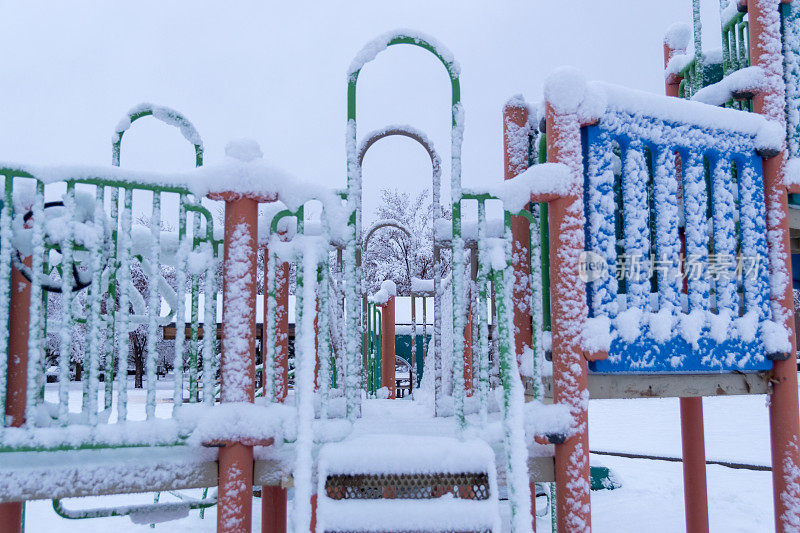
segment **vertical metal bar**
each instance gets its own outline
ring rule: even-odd
[[[328,419],[328,410],[330,387],[330,357],[329,300],[330,292],[329,267],[326,253],[325,258],[319,266],[317,278],[318,284],[318,326],[319,330],[318,339],[319,380],[318,378],[321,407],[320,419]]]
[[[270,252],[269,247],[263,246],[265,271],[264,308],[264,317],[262,327],[262,351],[264,396],[268,402],[274,402],[276,397],[275,391],[276,351],[276,305],[277,301],[276,294],[276,256]]]
[[[118,336],[118,344],[119,348],[117,378],[118,382],[117,400],[118,422],[124,422],[127,418],[127,386],[130,326],[131,255],[132,197],[132,190],[125,188],[124,193],[124,202],[120,222],[120,231],[117,242],[117,251],[118,263],[116,279],[119,290],[119,309],[116,319],[115,329]]]
[[[102,323],[101,308],[103,293],[101,286],[101,279],[103,271],[102,258],[104,254],[105,236],[105,227],[103,222],[105,218],[104,201],[104,186],[97,186],[94,208],[94,223],[99,230],[93,243],[89,246],[91,271],[92,275],[89,291],[89,308],[87,329],[89,330],[88,349],[89,362],[87,370],[87,376],[89,381],[88,414],[88,424],[93,425],[97,424],[100,355],[102,345],[100,328]]]
[[[498,315],[497,328],[499,336],[499,355],[500,375],[503,391],[502,422],[506,460],[506,474],[511,510],[512,529],[516,531],[529,529],[533,521],[530,486],[527,474],[527,447],[521,411],[519,407],[524,401],[523,392],[516,358],[513,353],[514,340],[513,299],[511,286],[514,282],[514,272],[508,258],[510,254],[506,253],[506,269],[492,272],[497,298],[497,311]],[[511,239],[510,217],[507,211],[505,217],[505,241],[510,252],[511,246]]]
[[[216,291],[217,263],[213,245],[209,241],[206,245],[206,252],[209,257],[209,264],[205,273],[204,288],[203,359],[203,400],[206,405],[213,405],[215,401],[216,367],[215,363],[216,355],[217,320]],[[214,232],[210,232],[212,239]],[[209,219],[208,224],[213,223]]]
[[[478,388],[480,424],[484,427],[488,422],[489,384],[489,354],[487,304],[487,298],[489,267],[488,262],[488,251],[486,247],[486,224],[485,201],[478,201],[478,272],[477,276],[478,292],[478,313],[480,345],[478,349],[479,363],[479,384]]]
[[[44,185],[37,180],[33,206],[32,257],[31,265],[32,275],[30,302],[30,313],[28,342],[27,381],[27,398],[25,410],[25,425],[29,428],[34,428],[36,417],[36,410],[39,404],[39,371],[43,348],[41,334],[43,326],[42,321],[42,296],[43,260],[45,252],[44,241]]]
[[[189,376],[189,402],[193,403],[198,401],[198,351],[199,345],[198,341],[199,331],[199,276],[192,273],[191,280],[191,316],[190,314],[191,325],[190,338],[191,336],[190,349]],[[199,213],[194,213],[193,218],[193,248],[197,246],[200,230],[200,218]]]
[[[74,182],[67,182],[67,189],[64,199],[64,210],[66,214],[67,224],[65,239],[61,244],[61,325],[59,331],[59,406],[58,417],[60,426],[66,426],[69,421],[69,392],[70,384],[69,375],[72,347],[73,325],[73,284],[74,280],[73,273],[74,263],[73,259],[76,213]],[[85,414],[88,400],[86,383],[88,376],[84,371],[82,387],[83,391],[82,408]],[[84,367],[87,361],[83,361]]]
[[[104,394],[104,409],[110,410],[112,406],[115,375],[114,371],[115,349],[115,325],[116,297],[118,290],[118,286],[113,278],[116,268],[119,213],[119,191],[117,187],[112,187],[110,191],[111,246],[107,263],[107,270],[105,274],[107,290],[105,297],[105,333],[106,331],[104,378],[105,389]]]
[[[158,355],[156,341],[158,333],[158,320],[160,313],[160,293],[158,285],[158,278],[161,274],[160,269],[161,227],[161,192],[153,191],[152,210],[150,222],[151,247],[148,265],[144,272],[149,278],[147,282],[149,299],[148,306],[147,341],[146,348],[146,418],[150,421],[155,415],[156,389],[156,362]],[[180,336],[184,336],[184,329],[175,331]]]
[[[13,188],[13,177],[4,175],[4,188],[3,203],[0,209],[0,413],[5,415],[8,398],[7,386],[9,365],[10,319],[12,292],[11,278],[12,274],[11,244],[13,236],[12,224]],[[4,419],[0,426],[0,437],[6,424]]]
[[[177,307],[175,313],[175,324],[176,332],[173,365],[174,380],[173,399],[173,410],[181,406],[183,402],[183,388],[185,359],[186,317],[185,301],[186,289],[186,271],[187,251],[184,245],[184,239],[186,234],[187,218],[187,213],[185,205],[186,199],[185,195],[181,195],[179,209],[179,243],[176,260],[176,291]],[[231,230],[226,224],[226,232]],[[216,298],[216,291],[213,292]],[[213,336],[216,337],[216,330]]]

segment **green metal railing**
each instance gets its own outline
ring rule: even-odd
[[[368,339],[368,356],[367,379],[367,391],[370,397],[375,397],[379,388],[383,387],[381,370],[382,360],[382,313],[380,307],[371,301],[368,305],[368,321],[367,325]]]
[[[63,443],[51,435],[47,442],[36,440],[37,427],[66,428],[75,424],[98,426],[116,417],[116,424],[130,420],[128,405],[128,356],[134,331],[144,366],[144,419],[156,419],[156,381],[160,328],[174,320],[177,332],[173,360],[176,385],[173,396],[173,413],[184,401],[184,378],[188,381],[189,402],[200,400],[199,360],[202,353],[203,400],[211,406],[216,378],[216,334],[199,339],[201,295],[205,300],[203,321],[216,330],[216,302],[218,257],[221,243],[214,238],[213,216],[187,188],[117,178],[111,173],[63,170],[59,175],[33,169],[0,167],[4,201],[0,213],[0,287],[9,287],[12,263],[30,280],[30,315],[28,333],[28,387],[24,430],[33,432],[28,439],[21,439],[20,429],[7,428],[13,421],[0,424],[0,450],[77,449],[142,445],[134,435],[111,442],[88,431],[84,440],[65,436]],[[147,104],[133,109],[118,126],[112,148],[112,163],[119,167],[122,135],[134,120],[151,115],[181,128],[184,136],[195,140],[196,165],[202,165],[202,143],[192,125],[175,111]],[[7,290],[0,295],[0,362],[0,408],[6,409],[10,294]],[[83,348],[80,412],[70,408],[71,371]],[[51,361],[57,369],[58,382],[46,396],[45,383]],[[164,216],[162,205],[176,208],[177,221]],[[63,190],[62,200],[45,202],[45,196],[56,196]],[[188,328],[191,333],[187,344],[182,333]],[[156,445],[180,443],[170,438]],[[191,299],[188,321],[185,301]],[[165,228],[177,224],[177,233]]]

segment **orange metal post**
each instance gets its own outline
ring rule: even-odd
[[[767,227],[771,280],[771,306],[774,314],[773,319],[783,323],[790,336],[790,351],[786,360],[774,362],[772,380],[773,391],[769,402],[774,506],[776,531],[796,531],[800,520],[800,434],[800,413],[798,407],[798,384],[795,358],[796,344],[793,316],[793,299],[791,281],[791,259],[789,251],[788,204],[787,192],[783,182],[785,148],[779,155],[765,159],[763,164]],[[766,49],[780,42],[781,26],[778,0],[750,0],[748,4],[751,65],[759,66],[765,74],[764,90],[755,96],[752,110],[780,123],[785,121],[783,71],[782,57],[774,48]]]
[[[514,285],[512,290],[515,351],[518,363],[523,352],[532,345],[532,329],[530,303],[531,299],[530,274],[531,270],[530,259],[530,231],[527,219],[521,216],[511,216],[512,247],[512,262],[514,273]],[[504,143],[504,177],[507,181],[528,169],[528,110],[524,103],[508,102],[503,109]]]
[[[707,495],[706,462],[705,457],[704,434],[703,405],[702,397],[679,398],[680,405],[684,491],[685,521],[687,533],[707,533],[709,529]],[[681,78],[671,74],[665,81],[666,96],[678,97]],[[685,50],[672,50],[665,40],[664,47],[664,67],[675,53],[685,53]]]
[[[232,195],[226,198],[223,291],[223,319],[221,377],[221,402],[254,402],[256,272],[258,202],[254,199]],[[240,443],[227,443],[219,449],[219,475],[217,531],[221,533],[250,533],[252,524],[253,447]]]
[[[396,398],[396,370],[395,366],[396,362],[395,349],[395,297],[391,296],[387,302],[382,307],[381,336],[381,374],[383,386],[389,388],[389,398],[393,399]]]
[[[288,263],[278,261],[276,265],[276,283],[277,287],[276,302],[276,340],[274,393],[276,402],[283,403],[287,395],[288,371]],[[279,486],[262,486],[262,533],[285,533],[287,526],[287,490]],[[264,247],[265,284],[264,297],[264,323],[262,327],[262,357],[266,355],[266,321],[268,305],[268,295],[266,289],[266,281],[269,253],[268,248]],[[264,380],[264,391],[266,395],[266,380]]]
[[[277,401],[284,402],[288,392],[288,352],[289,330],[288,325],[289,263],[282,261],[278,263],[277,277],[277,299],[276,316],[277,320],[276,329],[276,362],[275,360],[276,374],[275,393]]]
[[[582,324],[588,314],[584,284],[579,277],[579,255],[584,246],[584,220],[582,187],[576,185],[568,196],[552,201],[549,207],[553,380],[554,403],[567,404],[575,420],[574,433],[564,443],[555,445],[556,508],[559,532],[589,531],[591,526],[589,446],[588,437],[588,389],[587,362],[579,341],[574,334],[575,323]],[[547,161],[565,163],[574,175],[576,184],[582,182],[582,161],[580,131],[580,123],[575,110],[566,109],[555,111],[548,101],[546,105]]]
[[[9,342],[7,376],[7,399],[5,415],[9,418],[11,427],[21,427],[25,420],[27,385],[28,337],[29,328],[30,284],[16,268],[12,268],[11,285],[11,295],[9,325]],[[0,503],[0,525],[5,533],[19,533],[22,528],[22,518],[24,502]]]
[[[530,303],[531,299],[530,274],[531,270],[530,257],[530,228],[526,217],[511,216],[512,250],[512,265],[514,273],[514,284],[512,290],[514,334],[514,349],[519,365],[523,352],[532,346],[532,327]],[[523,102],[508,102],[503,110],[504,148],[504,179],[509,180],[528,169],[528,110]],[[533,531],[536,532],[535,496],[530,499],[533,519]],[[535,483],[531,484],[531,492],[535,495]]]

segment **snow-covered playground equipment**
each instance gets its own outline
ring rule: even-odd
[[[406,31],[386,33],[363,48],[348,70],[347,179],[343,191],[307,184],[266,164],[256,142],[230,142],[224,163],[203,166],[203,142],[191,123],[174,110],[147,104],[132,109],[114,130],[112,167],[48,167],[2,163],[3,201],[0,211],[0,326],[0,439],[0,525],[17,533],[25,500],[48,498],[68,518],[125,515],[144,524],[217,504],[217,531],[250,532],[253,486],[260,487],[264,533],[285,531],[288,516],[295,531],[500,531],[500,497],[507,496],[513,532],[535,530],[537,483],[554,482],[555,499],[549,506],[559,532],[591,529],[588,399],[592,398],[681,397],[687,531],[708,530],[701,396],[769,393],[776,530],[788,531],[800,525],[800,438],[789,238],[788,193],[800,193],[798,1],[751,0],[723,8],[725,59],[716,80],[696,37],[694,56],[685,55],[689,31],[673,27],[665,39],[666,97],[588,81],[570,68],[549,75],[541,105],[514,96],[504,107],[505,180],[470,188],[461,186],[461,145],[464,129],[458,65],[450,51],[426,36]],[[440,159],[430,139],[410,126],[391,126],[358,139],[355,90],[361,69],[389,45],[418,45],[440,59],[451,80],[450,220],[434,220],[434,278],[411,281],[411,295],[435,298],[431,343],[418,355],[414,317],[411,357],[425,357],[425,371],[414,400],[430,408],[431,417],[397,426],[370,414],[382,385],[394,389],[394,284],[386,281],[377,295],[365,294],[360,261],[370,233],[362,229],[362,162],[367,149],[382,138],[399,134],[416,140],[431,156],[434,206],[440,206]],[[121,140],[133,121],[150,115],[178,128],[195,149],[197,169],[179,173],[129,171],[120,167]],[[94,510],[68,511],[60,498],[215,487],[216,495]],[[173,323],[176,336],[170,358],[172,388],[159,394],[159,329]],[[136,338],[145,338],[143,395],[128,381],[128,355]],[[80,389],[71,390],[72,351],[84,345]],[[294,359],[290,365],[289,294],[295,292]],[[255,338],[259,283],[265,309],[261,339]],[[440,279],[441,257],[451,257],[449,279]],[[224,203],[224,220],[215,220],[212,201]],[[54,359],[56,380],[47,384]]]

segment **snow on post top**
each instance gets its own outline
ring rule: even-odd
[[[397,29],[381,35],[369,42],[358,52],[348,68],[347,75],[351,77],[361,70],[365,64],[373,60],[377,55],[388,47],[390,42],[396,39],[405,37],[413,39],[415,43],[419,44],[426,43],[432,47],[446,66],[450,74],[453,79],[458,78],[460,74],[460,66],[449,49],[432,37],[423,33],[414,30],[402,29]]]
[[[528,105],[523,95],[521,94],[515,94],[510,97],[504,104],[504,108],[513,107],[526,109]]]
[[[600,116],[606,110],[606,104],[604,92],[597,90],[594,83],[588,83],[581,71],[569,66],[564,66],[556,69],[545,80],[544,94],[545,100],[557,113],[566,114],[577,114],[580,121],[586,123],[591,122]]]
[[[667,30],[664,37],[664,42],[671,50],[686,50],[689,44],[692,34],[692,29],[687,23],[673,23]]]
[[[376,293],[371,296],[370,300],[374,303],[378,305],[383,305],[387,303],[390,299],[392,297],[396,296],[397,291],[396,289],[396,285],[393,281],[389,280],[382,281],[381,287]]]
[[[243,162],[250,162],[258,159],[263,158],[263,154],[258,143],[254,140],[246,138],[232,140],[225,146],[225,152],[226,156],[234,158]]]
[[[566,66],[555,69],[546,79],[545,82],[544,92],[546,101],[552,106],[555,111],[563,113],[576,113],[579,107],[583,102],[585,98],[587,90],[587,80],[581,72],[573,67]]]

